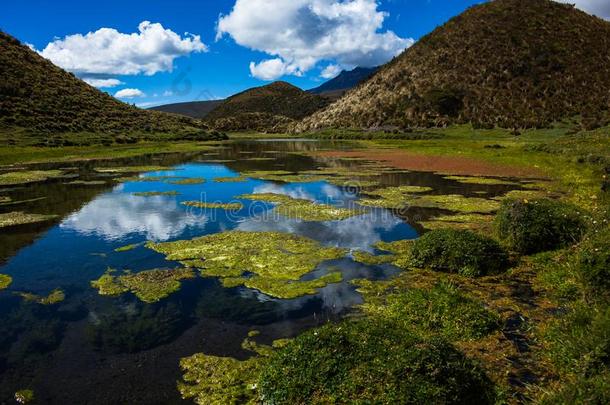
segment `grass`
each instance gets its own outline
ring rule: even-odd
[[[57,289],[52,291],[49,295],[45,296],[41,296],[34,294],[23,292],[18,293],[23,299],[29,302],[33,302],[42,305],[54,305],[63,302],[65,299],[65,293],[61,289]]]
[[[192,201],[188,201],[186,202],[182,202],[182,206],[183,205],[190,207],[205,209],[222,209],[231,211],[235,211],[243,209],[243,204],[238,202],[234,203],[212,203]]]
[[[45,171],[37,170],[35,171],[24,171],[12,172],[0,174],[0,186],[7,186],[25,184],[45,181],[50,178],[59,177],[64,173],[59,170],[51,170]]]
[[[12,283],[12,277],[7,275],[1,274],[0,275],[0,290],[2,290],[8,288]]]
[[[57,215],[52,215],[32,214],[21,212],[12,212],[8,213],[0,214],[0,228],[3,228],[15,226],[35,223],[46,222],[57,218]]]

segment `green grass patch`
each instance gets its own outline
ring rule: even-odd
[[[50,293],[46,296],[40,296],[35,294],[24,292],[16,293],[20,296],[27,301],[36,303],[42,305],[54,305],[63,302],[65,299],[65,294],[63,290],[59,289],[55,289]]]
[[[238,202],[230,203],[214,203],[202,202],[192,201],[188,201],[181,204],[190,207],[205,209],[219,209],[230,210],[234,211],[239,210],[243,208],[243,204]]]
[[[0,214],[0,228],[22,225],[43,222],[47,222],[58,217],[55,215],[51,215],[33,214],[21,212],[11,212],[9,213]]]
[[[3,274],[0,274],[0,290],[3,290],[9,287],[12,283],[12,281],[13,281],[11,276]]]
[[[37,182],[42,182],[47,180],[50,178],[56,178],[62,176],[63,172],[59,170],[35,170],[27,171],[23,171],[11,172],[0,174],[0,186],[8,186],[26,184]]]
[[[176,196],[180,195],[180,193],[176,191],[167,191],[163,192],[154,191],[150,192],[137,192],[132,194],[135,196],[145,197],[166,196]]]

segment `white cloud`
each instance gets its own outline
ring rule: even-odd
[[[125,89],[119,90],[119,91],[115,93],[115,97],[118,98],[122,98],[126,99],[133,98],[144,97],[145,93],[138,89],[131,88],[127,88]]]
[[[329,79],[335,78],[337,76],[341,73],[343,69],[339,66],[334,64],[332,64],[327,66],[327,67],[323,69],[320,75],[322,78]]]
[[[92,86],[99,88],[110,88],[115,87],[121,85],[125,84],[124,83],[117,79],[102,79],[96,78],[86,77],[82,79],[84,80],[84,81]]]
[[[590,14],[592,14],[610,21],[610,1],[606,0],[556,0],[563,3],[575,4],[577,8],[578,8]]]
[[[94,74],[136,75],[140,74],[153,75],[159,72],[172,71],[174,60],[179,57],[188,55],[195,52],[204,52],[208,50],[207,46],[201,41],[200,36],[187,34],[183,37],[157,23],[145,21],[138,25],[139,33],[125,34],[111,28],[102,28],[84,35],[80,34],[69,35],[62,39],[57,39],[47,45],[40,54],[62,68],[83,76]]]
[[[252,75],[267,80],[272,80],[287,74],[300,75],[312,68],[322,61],[330,61],[334,64],[343,67],[366,66],[375,66],[386,62],[412,44],[414,40],[401,38],[391,31],[382,32],[384,20],[389,15],[378,10],[377,0],[237,0],[230,14],[219,18],[217,32],[217,40],[228,34],[240,45],[272,55],[277,58],[250,64]]]

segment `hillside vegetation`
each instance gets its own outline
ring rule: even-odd
[[[223,103],[208,114],[206,118],[212,127],[221,130],[231,131],[244,130],[252,130],[270,132],[278,132],[285,131],[290,123],[308,116],[325,107],[329,104],[329,99],[306,92],[286,82],[275,82],[268,85],[251,89],[235,95],[229,98]]]
[[[608,122],[610,103],[610,23],[577,10],[572,6],[548,0],[497,0],[475,6],[438,28],[384,67],[368,81],[325,109],[307,118],[297,126],[297,131],[309,131],[324,128],[367,128],[384,126],[409,127],[429,127],[468,122],[479,128],[501,127],[514,128],[546,127],[562,118],[579,116],[585,129],[600,126]]]
[[[204,101],[198,101],[177,103],[158,106],[150,108],[149,110],[158,111],[175,114],[178,114],[198,119],[203,119],[214,109],[224,102],[224,100],[208,100]]]
[[[145,111],[119,101],[109,95],[94,88],[53,64],[8,34],[0,32],[0,144],[11,145],[35,145],[40,146],[81,145],[101,143],[131,143],[140,140],[156,140],[179,139],[205,140],[215,137],[205,131],[207,127],[201,122],[185,117],[157,112]]]

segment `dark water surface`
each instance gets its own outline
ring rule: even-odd
[[[380,209],[369,209],[365,215],[335,222],[307,222],[264,215],[272,206],[243,200],[245,208],[237,212],[195,210],[179,204],[183,201],[199,200],[229,202],[242,193],[274,192],[339,205],[356,201],[358,191],[323,183],[285,183],[255,180],[238,183],[215,183],[214,178],[237,176],[241,170],[311,170],[328,163],[291,152],[338,146],[311,141],[232,142],[215,152],[141,157],[137,159],[37,166],[43,169],[64,168],[68,177],[14,188],[0,188],[0,194],[9,196],[14,200],[45,199],[14,207],[0,207],[0,212],[21,211],[61,216],[54,222],[0,229],[0,272],[14,278],[10,288],[0,293],[0,403],[14,403],[14,392],[33,388],[38,403],[69,404],[161,404],[182,403],[175,386],[180,376],[179,359],[198,352],[246,359],[241,343],[251,329],[260,330],[260,343],[293,336],[303,330],[343,316],[362,300],[349,281],[356,278],[382,279],[399,271],[391,266],[368,266],[356,263],[349,257],[320,265],[310,277],[326,272],[329,267],[340,267],[345,281],[322,288],[317,295],[290,300],[276,300],[248,288],[226,289],[214,278],[184,281],[182,289],[159,303],[146,305],[129,293],[119,297],[102,297],[89,285],[109,268],[139,271],[177,266],[142,245],[131,251],[118,253],[114,250],[125,245],[186,239],[230,230],[287,232],[309,237],[326,245],[373,252],[375,242],[417,238],[419,231],[414,222],[430,216],[432,210],[412,210],[399,214]],[[464,185],[431,173],[383,173],[382,182],[387,186],[403,184],[434,187],[437,193],[494,196],[507,191],[506,186]],[[147,173],[140,176],[202,177],[208,181],[198,185],[173,185],[166,182],[118,182],[111,179],[122,176],[95,173],[95,166],[158,165],[173,167],[168,171]],[[15,292],[30,292],[44,296],[58,287],[65,291],[67,297],[61,304],[46,306],[25,301]],[[178,196],[138,197],[134,191],[180,191]],[[103,185],[70,185],[73,180],[107,180]],[[235,160],[231,162],[213,162],[209,160]]]

